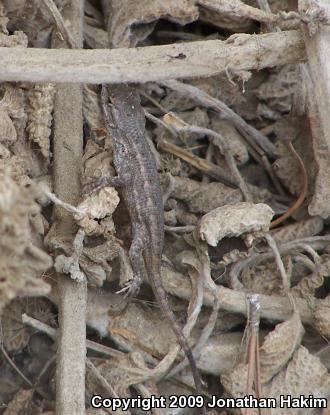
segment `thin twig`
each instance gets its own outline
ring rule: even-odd
[[[243,269],[249,266],[254,265],[267,260],[274,258],[274,251],[268,251],[263,253],[254,253],[250,255],[242,260],[235,263],[231,269],[229,275],[232,287],[240,290],[244,288],[242,284],[239,280],[239,276]],[[316,244],[315,249],[321,249],[328,244],[330,240],[330,236],[326,235],[327,236],[320,236],[297,239],[293,241],[280,245],[279,245],[278,249],[281,254],[295,253],[300,250],[306,250],[306,246],[312,245]]]
[[[256,150],[260,152],[260,146],[269,156],[274,156],[275,148],[268,138],[262,134],[231,109],[223,102],[211,96],[197,87],[177,81],[162,81],[161,84],[179,93],[192,99],[201,105],[211,108],[218,112],[220,112],[229,120],[230,120]]]
[[[64,202],[58,198],[55,194],[46,189],[43,189],[43,190],[45,194],[54,204],[63,208],[67,210],[67,211],[80,216],[81,217],[82,217],[86,216],[86,212],[83,211],[68,203]]]
[[[193,348],[193,352],[195,359],[199,356],[201,351],[208,341],[214,331],[217,319],[220,306],[220,302],[216,294],[216,286],[211,276],[211,270],[210,259],[208,253],[207,245],[199,240],[198,233],[194,233],[193,235],[196,242],[196,248],[197,254],[200,264],[200,270],[199,274],[200,282],[213,293],[212,312],[206,325],[203,329],[201,334],[194,347]],[[188,359],[185,359],[172,369],[168,376],[168,377],[173,376],[181,370],[188,365]]]
[[[171,226],[165,225],[164,228],[165,232],[177,234],[191,233],[192,232],[195,230],[196,226],[192,225],[178,226]]]
[[[257,3],[260,9],[266,14],[272,16],[276,17],[274,18],[263,22],[267,28],[269,32],[277,32],[281,30],[275,25],[277,19],[278,21],[278,16],[274,16],[269,5],[268,0],[257,0]]]
[[[48,11],[63,38],[68,43],[69,47],[73,48],[74,49],[79,47],[73,36],[70,31],[66,26],[65,24],[62,16],[53,0],[42,0],[43,4]]]
[[[284,321],[290,317],[292,313],[292,302],[284,297],[277,297],[264,295],[260,295],[261,311],[261,317],[279,321]],[[245,298],[245,293],[234,289],[229,289],[219,285],[216,290],[216,294],[220,301],[220,309],[246,315]],[[324,249],[330,243],[330,235],[318,236],[299,239],[279,246],[279,253],[295,253],[296,251],[303,250],[306,243],[310,245],[315,249]],[[230,279],[239,282],[239,290],[244,290],[244,288],[238,280],[239,275],[242,270],[252,264],[271,259],[275,256],[273,252],[268,252],[261,254],[252,254],[247,258],[236,263],[230,271]],[[185,299],[189,299],[190,293],[190,289],[184,278],[180,274],[176,273],[176,283],[167,280],[165,272],[163,281],[165,289],[170,293]],[[313,311],[309,302],[298,298],[296,302],[301,318],[304,323],[312,324],[314,320]],[[204,306],[211,306],[213,301],[213,295],[207,290],[204,296]]]
[[[104,389],[108,392],[109,397],[116,398],[120,398],[114,389],[99,371],[95,366],[90,359],[86,359],[86,365],[93,375]],[[128,410],[128,415],[131,413]]]
[[[27,325],[41,332],[46,334],[55,341],[57,341],[58,331],[55,329],[38,320],[31,317],[26,314],[22,314],[22,322]],[[117,350],[103,345],[87,339],[86,344],[88,350],[99,353],[107,357],[114,358],[121,358],[126,354]]]
[[[175,145],[176,144],[171,143],[164,139],[163,139],[158,142],[158,147],[164,151],[168,153],[172,154],[180,158],[193,166],[202,172],[217,180],[222,183],[234,188],[238,187],[232,177],[223,169],[219,166],[215,164],[209,162],[205,159],[199,157],[193,154],[189,151]]]
[[[286,293],[289,291],[290,286],[290,282],[287,275],[283,262],[278,249],[276,242],[272,236],[268,233],[265,233],[265,238],[269,246],[273,252],[276,264],[281,276],[283,287]]]
[[[194,125],[189,125],[181,120],[179,117],[171,113],[166,117],[164,117],[164,121],[177,131],[179,132],[192,133],[190,134],[196,133],[209,136],[221,149],[232,175],[236,180],[237,184],[246,200],[247,201],[252,201],[252,198],[247,186],[236,165],[235,160],[225,138],[220,134],[210,129],[196,126]],[[172,122],[172,118],[174,118],[174,122]]]
[[[27,378],[15,364],[7,353],[5,349],[2,345],[0,345],[0,349],[3,355],[7,361],[14,370],[19,376],[19,377],[23,379],[26,384],[31,388],[35,387],[34,386],[32,382]]]

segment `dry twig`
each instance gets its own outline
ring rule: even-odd
[[[138,48],[121,48],[110,50],[61,50],[10,48],[0,48],[0,59],[2,64],[0,68],[0,81],[56,82],[107,83],[138,82],[158,81],[166,79],[174,79],[216,75],[234,67],[235,71],[258,69],[300,62],[306,60],[302,36],[298,30],[278,33],[258,35],[245,35],[229,43],[215,40]],[[184,55],[184,59],[176,58]]]

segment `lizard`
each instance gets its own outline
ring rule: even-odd
[[[129,256],[133,271],[133,278],[126,289],[129,296],[135,295],[138,291],[146,273],[154,294],[164,315],[168,320],[180,346],[188,359],[191,369],[197,393],[201,394],[202,386],[201,380],[192,351],[170,307],[166,292],[163,286],[161,276],[161,262],[164,240],[164,211],[160,183],[155,160],[145,136],[145,117],[137,89],[125,84],[107,85],[103,84],[101,94],[102,109],[107,131],[113,141],[113,161],[117,175],[100,177],[92,186],[92,192],[108,185],[120,188],[123,200],[128,210],[131,222],[132,234],[132,240],[129,251]]]

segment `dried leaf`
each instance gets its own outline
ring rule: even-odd
[[[242,193],[239,189],[234,189],[218,182],[207,183],[203,183],[187,178],[177,176],[173,178],[174,189],[173,187],[172,197],[176,198],[185,202],[188,206],[190,211],[194,213],[206,213],[221,206],[228,205],[234,205],[244,200]],[[255,203],[262,203],[270,201],[271,195],[266,189],[260,189],[254,186],[248,186],[248,187],[252,194]]]
[[[267,204],[255,204],[244,202],[233,205],[223,206],[213,210],[202,217],[199,227],[199,232],[201,239],[206,241],[209,245],[214,246],[225,237],[232,237],[239,236],[245,233],[252,233],[262,231],[267,231],[273,215],[275,214]]]
[[[281,278],[278,272],[277,265],[273,262],[267,262],[264,264],[259,264],[255,266],[243,268],[241,276],[241,280],[245,288],[252,292],[261,294],[272,295],[281,295]]]
[[[0,143],[2,143],[6,145],[9,145],[13,143],[17,139],[17,135],[16,130],[13,123],[11,119],[6,111],[0,109]]]
[[[3,344],[8,352],[22,350],[28,343],[33,331],[27,326],[22,324],[22,314],[25,313],[32,317],[37,319],[48,325],[54,325],[54,316],[52,313],[50,305],[45,299],[39,298],[35,298],[31,300],[25,299],[15,299],[5,306],[1,318],[1,335]]]
[[[275,119],[279,118],[281,115],[286,114],[291,110],[293,97],[298,79],[298,75],[296,65],[285,65],[277,73],[270,75],[268,79],[263,84],[259,86],[256,92],[257,97],[263,100],[271,110],[276,113]]]
[[[159,317],[159,313],[151,313],[139,306],[132,303],[122,313],[111,316],[108,327],[109,333],[112,339],[118,344],[130,349],[135,348],[146,352],[154,356],[160,357],[166,355],[171,345],[175,343],[175,336],[167,320]],[[155,332],[159,333],[155,336]]]
[[[281,395],[287,396],[288,395],[293,398],[306,397],[313,395],[314,397],[327,398],[329,394],[330,380],[330,376],[326,368],[321,362],[319,358],[311,355],[305,347],[301,346],[294,353],[289,363],[278,375],[274,377],[270,383],[262,385],[262,398],[277,398]],[[236,368],[226,374],[221,376],[222,383],[226,391],[232,396],[236,398],[245,396],[246,392],[247,372],[247,365],[239,364]],[[267,409],[267,414],[272,415],[296,415],[300,413],[300,409],[287,407],[281,408],[277,404],[276,408]],[[250,409],[251,415],[258,415],[258,409]],[[308,413],[314,415],[320,413],[316,410],[311,409]]]
[[[8,17],[11,19],[7,27],[11,30],[15,30],[18,28],[23,31],[27,35],[25,35],[29,41],[29,46],[43,48],[49,47],[49,40],[53,26],[53,22],[49,13],[43,4],[43,2],[37,3],[38,7],[31,7],[31,2],[24,0],[4,0],[4,3],[8,12]],[[56,0],[56,4],[60,11],[67,2],[67,0]]]
[[[261,379],[262,383],[266,383],[284,367],[291,358],[293,353],[300,344],[304,333],[304,329],[298,313],[294,312],[293,316],[288,320],[277,325],[274,330],[265,337],[263,344],[260,349],[261,375]]]
[[[211,127],[214,131],[220,133],[226,140],[228,146],[238,165],[242,165],[246,163],[249,159],[249,155],[246,147],[244,143],[242,138],[239,133],[231,123],[225,120],[222,120],[217,117],[212,117],[211,120],[212,120]]]
[[[96,367],[101,375],[107,380],[109,384],[113,386],[114,389],[121,398],[129,397],[130,393],[126,384],[129,377],[128,372],[126,368],[132,367],[132,363],[131,359],[129,355],[125,355],[120,359],[102,360],[91,359],[93,363]],[[95,377],[87,366],[86,381],[86,388],[89,393],[99,393],[105,396],[108,396],[108,391],[104,389],[100,383]],[[118,415],[123,413],[118,407]]]
[[[0,102],[0,108],[6,111],[11,118],[19,119],[25,117],[25,98],[24,93],[22,88],[20,88],[16,85],[9,83],[4,83],[4,91],[2,100]]]
[[[28,45],[28,39],[26,35],[26,34],[21,31],[15,31],[13,35],[8,35],[0,33],[0,47],[27,47]]]
[[[271,233],[276,243],[286,243],[294,240],[311,236],[318,235],[322,231],[324,226],[324,222],[321,218],[316,216],[316,217],[300,221],[296,223],[280,227],[281,228],[273,230]]]
[[[72,253],[70,256],[62,255],[57,255],[55,259],[54,266],[55,269],[58,273],[69,274],[71,279],[83,283],[86,281],[84,273],[80,270],[80,266],[79,261],[82,254],[83,248],[83,244],[85,233],[81,230],[79,230],[75,237],[72,245],[73,247]]]
[[[104,123],[100,103],[100,95],[88,86],[84,86],[83,93],[84,93],[83,110],[84,116],[91,130],[95,130],[99,129],[104,128]]]
[[[111,216],[114,211],[119,203],[120,200],[117,192],[114,188],[110,187],[105,187],[95,194],[86,197],[77,207],[80,211],[84,213],[84,216],[79,215],[75,214],[75,218],[84,231],[88,234],[103,233],[105,228],[104,228],[98,224],[97,219],[101,219],[107,216]],[[111,220],[111,224],[108,223],[108,230],[114,230],[114,226]]]
[[[110,10],[107,13],[111,18],[108,23],[108,29],[113,47],[131,47],[136,45],[138,41],[145,39],[152,31],[157,20],[165,18],[176,23],[183,25],[190,23],[198,19],[198,9],[190,0],[168,0],[165,2],[161,0],[145,0],[138,2],[134,0],[115,0],[111,2]]]
[[[4,33],[4,34],[8,35],[8,31],[7,26],[9,20],[7,16],[6,15],[6,11],[4,6],[1,2],[0,5],[0,32]]]
[[[322,121],[320,111],[322,107],[319,103],[320,98],[315,93],[315,86],[310,76],[309,69],[302,65],[301,70],[302,79],[307,92],[307,100],[309,124],[312,138],[313,153],[317,171],[312,198],[308,208],[309,213],[312,217],[317,215],[325,219],[329,217],[330,211],[329,199],[330,195],[330,178],[329,151],[329,133],[328,129]]]
[[[254,107],[247,106],[246,97],[237,84],[234,83],[229,80],[227,74],[221,74],[211,77],[191,80],[191,84],[197,87],[211,96],[222,101],[229,106],[233,108],[240,107],[250,114],[255,118],[256,116]],[[161,100],[161,104],[169,111],[176,111],[179,109],[182,111],[193,110],[196,106],[196,102],[191,97],[181,94],[174,90],[169,90],[165,97]],[[222,88],[218,88],[220,84]],[[242,115],[241,111],[237,111]]]
[[[330,378],[326,367],[321,362],[319,358],[313,355],[304,347],[300,346],[293,356],[287,367],[280,372],[273,380],[267,392],[268,397],[277,397],[280,395],[291,395],[291,397],[299,397],[301,395],[307,397],[312,395],[316,398],[327,398],[329,394]],[[299,409],[285,407],[272,409],[270,415],[297,415]],[[319,414],[318,410],[311,409],[308,413],[314,415]]]
[[[110,275],[112,268],[108,262],[112,260],[118,256],[121,249],[122,249],[119,244],[114,238],[111,238],[104,243],[91,248],[84,247],[82,255],[79,262],[82,270],[83,270],[87,277],[89,282],[93,284],[98,286],[102,286],[105,279],[110,280]]]
[[[83,158],[84,171],[84,175],[85,181],[87,181],[108,175],[114,174],[114,170],[111,166],[112,162],[112,154],[108,151],[103,151],[106,149],[96,144],[93,140],[88,140],[86,146]]]
[[[221,375],[221,382],[226,391],[232,396],[236,398],[244,396],[246,392],[247,378],[247,364],[239,363],[236,367],[225,374]]]
[[[32,403],[32,397],[35,391],[31,389],[27,390],[21,389],[16,394],[7,407],[3,415],[32,415],[36,409]]]
[[[20,187],[6,174],[0,172],[0,231],[1,235],[0,246],[1,257],[0,266],[0,310],[8,302],[17,296],[33,296],[44,295],[49,292],[49,286],[38,277],[47,269],[51,266],[52,262],[50,257],[43,251],[31,244],[31,233],[29,221],[29,216],[34,214],[38,210],[38,206],[34,200],[36,194],[29,188]]]
[[[108,32],[106,31],[102,28],[96,27],[85,22],[84,29],[84,39],[89,48],[94,49],[108,48],[109,43]]]
[[[235,3],[232,5],[233,2],[215,2],[215,3],[211,0],[206,1],[204,0],[198,2],[200,6],[200,20],[211,25],[233,33],[238,32],[242,32],[247,33],[251,31],[255,31],[255,22],[251,19],[242,16],[233,12],[229,16],[229,13],[222,13],[218,10],[222,5],[222,8],[226,9],[226,5],[228,9],[235,10]]]
[[[329,295],[324,299],[318,299],[316,303],[316,307],[314,313],[314,318],[313,325],[321,334],[327,338],[330,338],[330,295]]]
[[[300,172],[300,167],[298,162],[291,152],[288,152],[286,145],[280,142],[277,145],[277,153],[281,156],[273,163],[273,167],[276,174],[281,180],[289,190],[291,194],[298,196],[301,190],[303,184],[302,179]]]
[[[296,297],[304,298],[308,300],[313,299],[315,295],[315,291],[323,285],[324,281],[324,269],[321,264],[316,264],[313,272],[304,277],[291,289],[291,293]]]
[[[100,336],[104,337],[108,336],[108,329],[110,318],[109,314],[111,311],[121,309],[123,300],[121,296],[106,291],[102,291],[98,289],[89,288],[88,293],[87,310],[86,317],[87,325],[97,331]]]

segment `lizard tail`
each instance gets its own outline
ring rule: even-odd
[[[183,333],[181,328],[178,323],[174,314],[170,307],[169,303],[167,299],[167,294],[161,282],[160,272],[157,276],[153,273],[153,278],[150,278],[150,282],[155,296],[160,305],[161,308],[164,315],[168,320],[171,324],[171,327],[176,336],[178,342],[180,346],[184,352],[189,362],[191,369],[197,393],[201,395],[202,389],[202,384],[198,369],[191,349],[188,343],[186,338]]]

